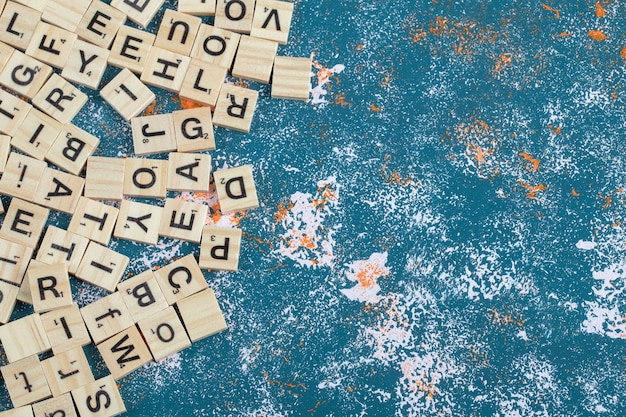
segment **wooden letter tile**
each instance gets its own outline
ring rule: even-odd
[[[29,247],[3,239],[0,239],[0,279],[19,286],[22,282],[30,259],[33,253],[33,249]]]
[[[131,316],[119,292],[115,292],[79,309],[81,314],[94,343],[98,343],[130,327],[134,324]]]
[[[263,83],[269,83],[273,65],[278,46],[277,42],[244,35],[240,40],[232,71],[233,76]]]
[[[39,184],[33,201],[43,206],[70,214],[74,212],[84,188],[84,179],[80,177],[47,167],[44,172]]]
[[[78,1],[74,0],[49,0],[43,12],[42,20],[56,25],[70,32],[75,32],[82,18],[90,4],[91,0]]]
[[[17,297],[17,300],[21,301],[27,304],[32,305],[32,298],[30,290],[30,283],[28,279],[24,278],[21,285],[20,285]],[[36,268],[46,265],[42,262],[38,261],[32,258],[28,264],[27,270],[30,268]]]
[[[146,84],[161,88],[171,92],[179,92],[182,86],[184,78],[190,63],[190,58],[184,55],[153,46],[146,60],[144,68],[140,80]]]
[[[73,417],[77,417],[73,401],[70,393],[66,393],[61,396],[55,397],[36,403],[32,405],[32,412],[31,417],[34,413],[34,417],[50,417],[54,416]]]
[[[68,124],[81,109],[88,99],[84,93],[57,74],[53,74],[31,101],[41,110],[55,119],[64,124]]]
[[[214,23],[215,27],[229,30],[235,32],[249,34],[252,28],[255,0],[217,0],[215,18]]]
[[[74,274],[78,268],[79,264],[88,245],[89,241],[86,237],[64,230],[53,225],[49,225],[42,241],[39,247],[36,259],[44,264],[49,265],[60,263],[66,264],[69,272]]]
[[[17,149],[39,160],[43,160],[49,150],[62,129],[63,125],[59,122],[42,112],[34,108],[32,108],[21,125],[18,128],[11,141],[11,145]]]
[[[311,80],[311,58],[305,58],[276,56],[275,60],[272,79],[271,98],[278,98],[300,100],[308,101],[311,87],[310,78]]]
[[[174,353],[191,346],[191,343],[179,318],[173,307],[169,307],[162,311],[140,321],[138,325],[150,350],[156,362]]]
[[[44,376],[40,361],[36,355],[32,355],[21,360],[2,367],[0,369],[12,402],[14,407],[19,407],[39,401],[51,397],[51,392]]]
[[[108,245],[112,234],[119,211],[117,208],[100,202],[83,197],[81,197],[79,201],[75,212],[68,227],[68,231],[72,232],[104,245]]]
[[[230,69],[232,65],[241,35],[237,33],[218,28],[212,25],[202,24],[200,28],[197,36],[190,56],[225,68]]]
[[[28,200],[32,200],[35,196],[36,191],[39,181],[47,167],[46,163],[15,152],[12,152],[8,157],[4,172],[0,180],[0,193]]]
[[[54,67],[58,69],[62,69],[67,61],[74,43],[77,38],[76,34],[56,26],[40,21],[37,26],[29,44],[26,50],[26,54],[38,60]]]
[[[72,391],[71,394],[77,409],[81,417],[112,417],[127,412],[119,392],[117,384],[112,376],[110,375]],[[99,398],[101,401],[94,404],[94,398]]]
[[[176,199],[168,198],[165,203],[162,220],[159,230],[159,234],[167,237],[200,243],[202,233],[202,229],[205,223],[208,212],[208,206],[200,203]]]
[[[33,410],[31,405],[26,405],[21,407],[10,409],[6,411],[0,412],[0,417],[34,417]]]
[[[148,155],[172,151],[176,150],[176,142],[172,115],[169,113],[138,117],[131,119],[132,132],[134,149],[135,155]]]
[[[213,109],[216,105],[220,90],[226,77],[227,69],[216,64],[209,63],[196,59],[192,59],[182,85],[180,92],[180,96],[209,106]]]
[[[82,18],[76,30],[76,34],[81,38],[93,44],[106,49],[110,47],[118,30],[124,23],[126,19],[126,15],[122,12],[99,0],[94,0],[88,8]]]
[[[19,291],[19,287],[13,284],[8,283],[0,280],[0,323],[3,324],[9,322],[10,318],[15,306]]]
[[[10,136],[13,136],[26,117],[32,107],[31,105],[4,90],[0,90],[0,132]]]
[[[151,270],[147,270],[135,276],[118,284],[118,289],[135,323],[136,323],[161,311],[169,306]]]
[[[34,204],[19,199],[14,197],[11,201],[3,223],[0,229],[0,237],[31,248],[35,248],[38,242],[49,214],[49,210]]]
[[[98,89],[101,80],[107,67],[108,61],[109,51],[103,48],[89,43],[79,39],[75,41],[73,46],[69,53],[69,57],[61,73],[61,76],[74,83],[82,85],[94,90]]]
[[[169,305],[172,305],[180,300],[209,287],[198,264],[192,253],[153,272],[158,283]]]
[[[124,195],[131,196],[142,197],[165,198],[166,194],[167,166],[167,161],[153,159],[127,158],[126,161],[124,181]]]
[[[141,74],[144,68],[146,59],[153,45],[155,39],[155,35],[151,33],[130,27],[123,24],[118,31],[113,43],[109,57],[109,64],[121,68],[126,68],[135,73]]]
[[[211,156],[207,154],[181,153],[170,153],[168,160],[168,172],[167,189],[177,191],[187,191],[208,192],[210,179],[211,167]]]
[[[200,253],[200,260],[199,264],[202,269],[213,270],[219,270],[238,271],[238,265],[242,231],[237,228],[227,228],[211,226],[205,226],[203,230]]]
[[[2,71],[5,67],[10,58],[15,50],[13,47],[4,43],[0,42],[0,71]]]
[[[190,14],[196,16],[211,16],[215,15],[216,7],[216,0],[178,0],[178,11],[184,13]]]
[[[162,216],[163,207],[127,200],[121,202],[118,218],[113,235],[117,238],[121,239],[134,241],[147,244],[156,245],[158,238],[158,233]]]
[[[40,313],[60,308],[71,306],[72,302],[72,294],[66,264],[56,264],[54,265],[47,265],[36,268],[29,268],[26,273],[26,277],[29,281],[31,297],[32,297],[34,311]]]
[[[216,171],[213,175],[220,205],[220,209],[222,213],[255,208],[259,206],[255,185],[252,173],[252,166],[248,165],[244,165],[238,167]]]
[[[119,379],[137,369],[152,360],[151,354],[141,334],[135,325],[133,325],[120,333],[97,345],[97,347],[113,378]]]
[[[169,9],[166,9],[162,20],[158,30],[154,46],[188,56],[190,55],[197,33],[202,22],[200,18],[196,17]]]
[[[7,135],[0,135],[0,173],[4,172],[6,165],[11,149],[11,142],[12,138]]]
[[[129,20],[144,28],[148,25],[154,16],[164,3],[164,0],[112,0],[111,5],[126,14]]]
[[[75,175],[79,175],[83,168],[88,158],[99,144],[99,139],[80,128],[72,124],[65,124],[45,157],[46,160],[67,171]]]
[[[85,197],[97,200],[113,200],[118,201],[123,198],[123,184],[125,166],[125,162],[123,158],[104,157],[90,156],[87,160],[87,164],[84,193]]]
[[[90,242],[75,275],[79,278],[83,280],[106,290],[110,292],[114,291],[129,262],[129,258],[95,242]]]
[[[92,342],[77,305],[73,304],[64,308],[51,311],[40,316],[41,320],[52,348],[52,350],[55,355],[74,348],[85,346]]]
[[[8,2],[4,8],[0,17],[0,41],[1,41],[22,51],[26,50],[28,45],[42,14],[41,12],[30,8],[15,2]]]
[[[58,396],[85,385],[89,384],[95,380],[82,347],[76,347],[62,352],[42,361],[41,364],[47,381],[53,396]]]
[[[285,1],[269,0],[257,0],[255,7],[255,11],[251,31],[251,36],[275,41],[281,44],[287,44],[289,32],[293,11],[293,3]]]
[[[155,100],[155,94],[146,86],[128,69],[125,68],[115,77],[100,91],[100,95],[127,121],[136,116]]]
[[[30,99],[32,99],[49,78],[53,71],[52,67],[15,49],[0,74],[0,83],[4,86],[13,91]]]
[[[0,327],[0,340],[5,351],[8,362],[12,363],[32,355],[36,355],[44,352],[50,349],[50,345],[39,314],[35,313],[10,322]]]
[[[44,11],[45,7],[49,0],[15,0],[16,2],[36,10],[40,12]]]
[[[213,129],[211,109],[208,107],[201,107],[197,108],[177,111],[172,112],[178,152],[196,152],[215,149],[214,129]]]
[[[258,97],[258,92],[253,90],[228,84],[224,84],[221,89],[213,117],[213,124],[219,126],[247,133],[249,133]]]
[[[209,288],[181,300],[177,304],[178,310],[191,341],[194,342],[227,329],[227,325],[225,321],[217,300],[212,289]]]

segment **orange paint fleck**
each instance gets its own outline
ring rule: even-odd
[[[441,35],[445,32],[448,27],[448,21],[445,17],[437,16],[434,24],[433,24],[429,27],[429,31],[436,36],[440,36]]]
[[[372,288],[376,286],[378,278],[387,275],[388,271],[382,268],[377,265],[371,263],[367,263],[363,268],[357,272],[356,276],[357,280],[362,287],[367,288]]]
[[[579,197],[580,195],[579,191],[578,193],[574,188],[572,188],[571,193],[571,195],[575,197]]]
[[[374,104],[373,102],[370,107],[371,111],[376,112],[382,112],[382,109]]]
[[[341,105],[343,107],[351,105],[351,103],[347,101],[346,101],[344,93],[339,93],[336,98],[335,100],[335,104]]]
[[[158,114],[157,113],[157,111],[156,107],[157,101],[153,99],[152,103],[145,108],[142,113],[143,116],[152,115]]]
[[[523,186],[528,192],[525,196],[530,199],[534,199],[537,197],[537,193],[544,191],[548,189],[548,187],[542,184],[539,184],[535,186],[533,186],[523,181],[518,181],[518,184]]]
[[[624,47],[620,50],[620,54],[621,58],[626,59],[626,46]]]
[[[421,42],[421,40],[426,38],[427,37],[427,33],[425,31],[421,30],[417,31],[416,30],[413,34],[412,42],[417,43]]]
[[[570,33],[565,31],[556,36],[560,38],[570,37],[573,35]]]
[[[520,156],[532,164],[532,171],[534,172],[538,171],[540,163],[540,159],[534,158],[529,154],[524,152],[520,152],[519,155]]]
[[[615,100],[618,98],[618,93],[614,91],[614,92],[611,93],[611,98]]]
[[[604,196],[598,194],[598,198],[604,200],[604,204],[603,204],[602,208],[605,209],[609,208],[612,204],[612,198],[610,195]]]
[[[558,9],[552,7],[546,4],[541,4],[542,7],[546,10],[554,13],[555,14],[555,18],[558,19],[560,18],[560,14]]]
[[[182,108],[185,109],[191,109],[203,107],[207,107],[203,104],[192,100],[181,97],[179,97],[180,103]]]
[[[289,212],[294,206],[293,202],[290,202],[288,206],[284,203],[280,201],[278,208],[278,209],[274,217],[276,223],[279,223],[284,220],[288,216]]]
[[[602,31],[598,30],[591,30],[588,32],[588,36],[592,39],[596,41],[603,41],[609,38],[606,36]]]
[[[606,16],[606,13],[603,7],[602,6],[599,2],[596,2],[595,5],[595,14],[597,18],[602,18]]]
[[[361,51],[365,49],[365,47],[361,44],[358,45],[354,48],[358,51]]]
[[[561,126],[553,127],[552,125],[548,125],[548,128],[552,134],[556,135],[560,135],[562,132],[562,128]]]

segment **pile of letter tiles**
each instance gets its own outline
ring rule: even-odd
[[[0,414],[4,417],[90,416],[107,417],[126,412],[116,381],[149,362],[158,361],[228,327],[202,270],[237,271],[242,229],[204,225],[210,208],[205,204],[166,196],[168,191],[208,192],[212,180],[222,213],[250,210],[259,206],[251,165],[212,171],[210,151],[215,149],[214,126],[249,132],[259,92],[227,81],[229,76],[271,85],[271,97],[307,101],[310,92],[311,58],[278,56],[278,45],[287,43],[293,8],[291,2],[272,0],[178,0],[177,10],[166,10],[155,34],[143,30],[163,6],[165,0],[112,0],[109,4],[99,0],[0,0],[0,193],[12,198],[6,209],[0,204],[4,219],[0,228],[0,340],[7,359],[0,369],[14,408]],[[89,98],[75,84],[94,90],[132,126],[133,158],[93,157],[100,140],[71,122]],[[123,280],[130,258],[107,247],[112,237],[154,245],[161,236],[200,244],[199,260],[191,254]],[[139,116],[156,98],[149,86],[164,89],[198,105],[171,113]],[[107,295],[80,308],[73,299],[69,279],[79,279],[106,290]],[[95,381],[83,347],[93,342],[111,374]],[[51,209],[71,215],[67,231],[47,222]],[[33,313],[10,322],[17,301],[32,304]],[[101,82],[108,64],[120,70],[105,86]],[[164,206],[134,201],[128,197],[165,199]],[[144,156],[167,152],[168,159],[149,159]],[[213,24],[204,23],[203,16],[213,16]]]

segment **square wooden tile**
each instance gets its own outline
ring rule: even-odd
[[[144,365],[152,360],[152,356],[141,334],[135,325],[132,326],[97,345],[97,347],[112,376],[117,380],[121,378]]]
[[[249,34],[251,30],[252,26],[254,11],[255,0],[217,0],[215,17],[214,22],[215,27],[224,29],[239,33]]]
[[[63,125],[51,117],[40,111],[35,108],[31,108],[25,119],[18,128],[11,140],[11,145],[21,151],[38,160],[43,160],[45,156],[58,136],[62,129]]]
[[[17,300],[21,301],[32,306],[32,298],[30,290],[30,283],[24,274],[24,278],[21,285],[20,285],[17,297]],[[28,266],[26,270],[30,268],[36,268],[46,265],[42,262],[38,261],[34,259],[30,259],[30,262],[28,262]]]
[[[140,80],[146,84],[164,89],[168,91],[178,93],[181,89],[186,72],[190,63],[190,57],[153,46],[150,51],[146,60]]]
[[[310,58],[291,57],[277,56],[275,59],[272,80],[271,94],[272,98],[278,98],[308,101],[311,87],[311,67],[312,63]]]
[[[77,416],[73,401],[70,393],[66,393],[59,396],[44,400],[34,404],[32,406],[31,416],[38,417],[50,417],[54,416],[73,417],[77,417]]]
[[[25,51],[28,45],[36,27],[42,15],[41,12],[30,8],[19,3],[10,1],[5,6],[0,17],[0,41],[1,41],[22,51]]]
[[[95,381],[93,374],[82,347],[79,346],[62,352],[42,361],[41,365],[53,396],[59,396],[72,390],[88,384]]]
[[[67,307],[50,311],[41,315],[41,320],[51,346],[52,350],[55,355],[77,347],[85,346],[91,343],[91,339],[79,310],[78,306],[75,303]]]
[[[35,268],[27,268],[26,277],[29,281],[31,297],[34,311],[40,313],[70,306],[73,302],[72,295],[67,268],[66,264],[56,264],[52,265],[46,265]]]
[[[90,242],[76,272],[76,277],[111,292],[115,291],[115,289],[124,272],[129,261],[128,257],[112,250],[95,242]]]
[[[143,335],[155,361],[158,361],[172,354],[191,346],[191,342],[176,312],[172,306],[167,308],[142,320],[138,324],[139,329]]]
[[[177,10],[180,12],[190,14],[196,16],[211,16],[215,15],[216,5],[216,0],[179,0]]]
[[[154,274],[161,289],[169,305],[172,305],[180,300],[209,287],[198,264],[192,253],[182,258],[154,271]]]
[[[62,69],[61,76],[71,82],[77,84],[82,85],[97,91],[108,64],[109,51],[106,49],[79,39],[74,42],[72,49],[70,50],[68,60]]]
[[[49,214],[49,210],[32,203],[14,197],[11,201],[0,230],[0,237],[31,248],[35,248],[41,235]]]
[[[68,31],[75,32],[82,18],[90,4],[91,0],[80,1],[72,0],[49,0],[42,14],[42,20],[46,22],[52,23]]]
[[[213,125],[248,133],[250,129],[258,98],[258,92],[254,90],[249,89],[228,84],[224,84],[221,89],[213,117]]]
[[[119,211],[116,207],[83,197],[81,197],[68,227],[68,231],[85,237],[106,246],[108,245],[112,234]]]
[[[29,247],[0,238],[0,278],[3,280],[18,286],[22,283],[28,264],[33,253],[33,249]]]
[[[164,3],[164,0],[149,0],[145,1],[135,0],[112,0],[111,5],[126,14],[129,20],[144,28],[148,25],[154,16]]]
[[[0,135],[0,173],[3,173],[5,168],[8,157],[11,151],[11,142],[12,138],[7,135]]]
[[[168,158],[168,170],[167,189],[177,191],[185,191],[208,192],[211,172],[211,156],[207,154],[191,153],[185,153],[171,152]]]
[[[49,0],[13,0],[16,2],[26,6],[32,9],[34,9],[40,12],[43,12]]]
[[[10,319],[16,303],[19,292],[19,287],[14,284],[11,284],[0,280],[0,323],[3,324],[8,323]]]
[[[111,417],[119,415],[126,412],[125,406],[119,392],[117,384],[112,375],[107,376],[99,379],[92,383],[72,391],[71,394],[77,409],[81,417]],[[94,398],[103,398],[103,400],[94,405]]]
[[[190,56],[205,62],[212,63],[229,70],[232,66],[233,61],[235,56],[241,35],[237,33],[206,24],[202,24],[199,30]]]
[[[64,124],[69,124],[75,116],[82,108],[87,101],[88,97],[83,92],[55,73],[48,80],[42,87],[32,100],[33,104],[45,113]]]
[[[69,214],[73,213],[83,192],[85,182],[83,178],[51,168],[47,167],[44,171],[34,197],[33,202],[49,208]]]
[[[289,32],[293,11],[293,3],[285,1],[271,0],[257,0],[250,35],[256,37],[275,41],[281,44],[287,44]]]
[[[203,230],[201,243],[199,264],[202,269],[213,270],[217,270],[238,271],[238,266],[242,232],[240,228],[227,228],[212,226],[205,226]]]
[[[65,124],[45,157],[46,160],[67,171],[75,175],[79,175],[85,165],[87,159],[93,152],[99,144],[99,139],[82,129],[72,124]]]
[[[152,271],[147,270],[139,274],[118,284],[118,289],[135,323],[136,323],[161,311],[169,306],[160,288]]]
[[[0,180],[0,193],[16,197],[27,200],[32,200],[35,196],[39,180],[47,167],[47,163],[12,151],[8,157],[4,172]]]
[[[178,301],[176,304],[184,325],[192,343],[227,329],[227,325],[214,293],[212,289],[209,288]]]
[[[80,311],[82,317],[94,343],[98,343],[134,325],[131,315],[122,299],[122,295],[117,291],[81,308]]]
[[[51,349],[49,342],[39,314],[35,313],[7,323],[0,327],[0,337],[8,362],[12,363],[32,355],[37,355]]]
[[[2,367],[0,369],[12,402],[14,407],[19,407],[39,401],[51,397],[51,392],[44,376],[40,361],[36,355],[32,355],[21,360]]]
[[[93,0],[82,17],[75,31],[80,38],[100,47],[107,49],[110,47],[117,32],[126,20],[126,15],[122,12],[99,0]]]
[[[200,242],[203,226],[205,225],[208,212],[208,206],[203,204],[171,198],[167,198],[163,210],[162,220],[159,230],[159,235],[188,241],[198,243]]]
[[[15,96],[4,90],[0,89],[0,133],[7,134],[5,135],[13,136],[26,117],[32,107],[31,105]]]
[[[180,92],[180,96],[209,106],[213,109],[216,105],[220,90],[226,79],[227,69],[216,64],[209,63],[196,59],[192,59],[184,79]]]
[[[245,165],[237,167],[215,171],[213,174],[221,212],[223,213],[241,210],[246,210],[259,207],[259,204],[251,165]]]
[[[146,60],[155,40],[155,35],[123,24],[119,29],[111,48],[111,52],[109,56],[109,64],[121,68],[126,68],[137,74],[142,74]]]
[[[44,237],[38,249],[36,260],[48,265],[52,265],[60,263],[67,264],[68,272],[74,274],[78,268],[81,259],[88,245],[89,241],[86,237],[64,230],[53,225],[49,225],[46,230]]]
[[[178,152],[196,152],[215,149],[215,143],[211,109],[208,107],[199,107],[193,109],[179,110],[172,113]]]
[[[160,153],[169,152],[176,150],[176,140],[174,130],[173,119],[171,113],[135,117],[131,119],[132,135],[133,139],[134,151],[135,155],[148,155]]]
[[[123,197],[123,192],[125,165],[125,160],[122,158],[91,156],[87,160],[84,195],[88,198],[96,200],[109,200],[120,201]]]
[[[113,235],[117,238],[121,239],[134,241],[152,245],[156,245],[158,240],[158,233],[161,221],[163,209],[162,207],[128,200],[123,200],[121,203],[118,218]]]
[[[155,100],[155,94],[145,85],[128,69],[124,68],[121,72],[116,75],[106,86],[101,89],[100,95],[127,121],[136,116]]]
[[[0,72],[4,69],[8,61],[16,49],[11,46],[4,43],[0,42]]]
[[[0,413],[0,417],[34,417],[33,410],[31,405],[27,405],[15,408],[14,408],[1,412]]]
[[[52,67],[36,59],[25,54],[18,50],[14,50],[4,67],[0,73],[0,83],[7,88],[14,92],[27,98],[32,99],[49,78],[53,71]]]
[[[142,197],[165,198],[166,194],[167,170],[167,161],[163,160],[135,158],[127,158],[126,161],[124,181],[124,195],[129,196]]]
[[[240,40],[239,45],[232,69],[232,76],[246,79],[263,83],[269,83],[276,54],[278,47],[278,43],[274,41],[243,35]]]
[[[166,9],[160,24],[155,41],[154,46],[184,55],[189,56],[202,21],[200,18],[194,16],[170,9]]]
[[[76,34],[72,32],[50,24],[40,20],[37,25],[25,52],[28,55],[38,60],[58,69],[62,69],[65,65],[69,57],[73,45],[77,38]]]

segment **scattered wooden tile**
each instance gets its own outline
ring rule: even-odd
[[[11,137],[7,135],[0,135],[0,173],[4,172],[9,155],[11,150]]]
[[[175,11],[171,9],[166,9],[158,30],[155,41],[154,46],[168,50],[183,55],[189,56],[202,21],[200,18],[183,13]]]
[[[137,369],[152,360],[151,354],[141,334],[135,325],[132,326],[103,342],[97,345],[97,347],[112,376],[117,380]]]
[[[55,355],[77,347],[85,346],[91,343],[91,339],[79,310],[78,306],[75,303],[67,307],[50,311],[40,316],[41,320],[51,346],[52,350]]]
[[[52,0],[47,3],[42,15],[42,20],[56,25],[70,32],[75,32],[82,18],[90,4],[91,0],[78,1],[74,0]]]
[[[89,384],[72,391],[71,394],[79,414],[82,417],[112,417],[127,412],[119,392],[117,384],[112,376],[109,375]],[[99,401],[93,399],[98,397]]]
[[[154,34],[124,25],[122,25],[119,29],[111,48],[111,52],[109,56],[109,64],[121,68],[126,68],[135,73],[142,74],[146,60],[153,45],[155,38]]]
[[[190,56],[201,60],[205,62],[209,62],[227,69],[231,68],[239,42],[241,35],[237,33],[233,32],[210,25],[202,24],[200,28],[197,36]]]
[[[58,69],[62,69],[65,65],[67,61],[74,43],[78,36],[72,32],[50,24],[40,20],[37,25],[25,52],[28,55],[38,60]]]
[[[118,284],[118,289],[131,315],[134,322],[136,323],[161,311],[169,306],[160,288],[152,271],[147,270],[139,274]]]
[[[35,28],[40,20],[42,13],[31,8],[15,2],[10,1],[5,6],[0,17],[0,41],[1,41],[22,51],[25,51],[34,32]]]
[[[190,57],[153,46],[150,51],[146,60],[141,76],[141,81],[147,84],[164,89],[168,91],[179,93],[190,62]]]
[[[293,3],[285,1],[269,0],[257,0],[250,35],[256,37],[275,41],[281,44],[287,44],[289,32],[293,11]]]
[[[87,160],[86,176],[85,181],[85,189],[84,193],[85,197],[97,200],[111,200],[118,201],[123,198],[123,193],[125,162],[123,158],[104,157],[96,156],[90,156]]]
[[[38,402],[32,405],[32,412],[31,417],[34,413],[34,417],[51,417],[55,416],[72,417],[77,417],[77,416],[70,392],[59,396]]]
[[[158,233],[162,216],[163,207],[127,200],[121,202],[118,218],[113,235],[117,238],[121,239],[134,241],[147,244],[156,245],[158,238]]]
[[[60,396],[61,394],[68,393],[72,390],[88,384],[95,380],[82,347],[79,346],[59,353],[42,361],[41,365],[53,396]]]
[[[196,59],[192,59],[186,74],[179,94],[180,96],[209,106],[213,109],[216,105],[220,90],[226,77],[227,69],[216,64],[209,63]]]
[[[62,124],[44,113],[33,107],[27,115],[25,119],[18,128],[11,140],[12,146],[38,160],[42,161],[63,128]]]
[[[129,20],[144,28],[148,25],[154,16],[163,4],[165,0],[112,0],[111,5],[126,14]]]
[[[72,295],[67,268],[66,264],[56,264],[52,265],[46,265],[35,268],[27,268],[26,277],[29,281],[32,304],[35,312],[40,313],[60,308],[71,306],[72,302]]]
[[[128,196],[162,198],[166,197],[167,161],[163,160],[134,158],[127,158],[126,161],[124,181],[124,195]]]
[[[162,221],[159,230],[159,235],[193,242],[200,243],[202,229],[205,223],[208,212],[208,206],[200,203],[170,198],[167,198],[163,210]]]
[[[209,287],[196,260],[192,254],[190,254],[155,271],[154,274],[161,289],[169,305],[172,305],[180,300]]]
[[[18,297],[19,291],[19,287],[13,284],[10,284],[4,281],[0,281],[0,323],[3,324],[8,323],[15,306]]]
[[[213,174],[221,212],[223,213],[241,210],[245,210],[255,208],[259,206],[251,165],[245,165],[237,167],[215,171]]]
[[[39,401],[51,397],[51,392],[44,376],[40,361],[36,355],[32,355],[0,368],[3,377],[13,405],[15,407],[19,407]]]
[[[35,313],[7,323],[0,327],[0,337],[8,362],[12,363],[32,355],[36,355],[51,349],[49,342],[39,314]]]
[[[42,12],[44,11],[45,7],[49,0],[13,0],[16,1],[16,2],[36,10]]]
[[[64,124],[69,124],[75,116],[82,108],[88,99],[87,95],[71,84],[60,76],[54,73],[42,87],[32,100],[33,104],[45,113]]]
[[[106,246],[108,246],[119,211],[117,208],[85,197],[80,197],[76,209],[68,227],[68,231],[85,237]]]
[[[253,90],[228,84],[224,84],[221,89],[213,117],[213,125],[249,133],[258,98],[258,92]]]
[[[6,44],[2,42],[0,42],[0,71],[4,70],[4,69],[6,65],[13,53],[16,49],[11,46]]]
[[[203,230],[200,251],[200,257],[199,264],[202,269],[213,270],[217,270],[238,271],[238,266],[242,231],[238,228],[227,228],[212,226],[205,226]]]
[[[191,346],[191,342],[185,331],[180,319],[172,306],[167,308],[142,320],[138,324],[140,330],[143,335],[155,361],[158,361],[172,354]]]
[[[54,169],[47,167],[44,172],[36,191],[33,201],[38,204],[52,209],[70,214],[74,213],[84,188],[84,179],[80,177]]]
[[[276,56],[274,63],[271,92],[272,98],[277,98],[299,100],[308,100],[311,87],[311,58]]]
[[[28,279],[24,278],[21,285],[20,285],[17,297],[17,300],[23,302],[32,306],[32,298],[30,290],[30,283]],[[37,268],[46,265],[42,262],[38,261],[32,258],[28,264],[27,268]]]
[[[91,89],[96,90],[99,86],[108,64],[109,51],[105,49],[79,39],[75,41],[73,46],[69,53],[69,57],[61,72],[61,76],[74,83],[85,86]]]
[[[131,315],[122,299],[122,295],[118,292],[114,292],[100,299],[81,308],[80,311],[82,317],[94,343],[98,343],[134,325]]]
[[[209,188],[211,169],[211,156],[207,154],[185,153],[171,152],[168,158],[168,167],[167,190],[184,191],[209,192]]]
[[[7,134],[5,135],[13,136],[26,117],[32,107],[31,105],[15,96],[4,90],[0,89],[0,133]]]
[[[215,27],[229,30],[235,32],[249,34],[252,28],[255,0],[217,0],[215,17],[214,22]]]
[[[12,151],[8,157],[4,172],[0,180],[0,193],[28,200],[32,200],[35,195],[39,180],[47,167],[46,163]]]
[[[268,84],[269,83],[275,56],[278,48],[278,43],[274,41],[243,35],[240,40],[239,45],[232,69],[232,76]]]
[[[89,241],[86,237],[64,230],[53,225],[49,225],[45,233],[37,253],[36,260],[48,265],[52,265],[60,263],[66,264],[69,272],[74,274],[78,268],[81,260],[88,245]]]
[[[33,249],[29,247],[0,238],[0,278],[3,280],[16,285],[20,285],[23,281],[24,276],[31,257],[33,253]]]
[[[76,34],[81,38],[93,44],[106,49],[110,47],[117,32],[126,20],[126,15],[122,12],[99,0],[93,0],[85,12],[76,30]]]
[[[127,121],[136,116],[155,100],[155,94],[146,86],[128,69],[126,67],[117,75],[104,87],[100,90],[100,95]]]
[[[216,7],[216,0],[179,0],[177,10],[182,13],[190,14],[196,16],[211,16],[215,15]]]
[[[79,175],[83,168],[88,158],[99,144],[99,139],[80,128],[72,124],[65,124],[45,157],[46,160],[67,171],[75,175]]]
[[[33,411],[31,405],[26,405],[24,406],[15,408],[0,412],[0,417],[34,417]]]
[[[29,56],[18,50],[14,50],[0,73],[0,83],[7,88],[16,93],[32,99],[45,83],[53,72],[52,67],[34,58]]]
[[[214,293],[212,289],[209,288],[178,301],[176,305],[188,334],[192,343],[227,329],[227,325]]]
[[[137,117],[132,118],[131,122],[134,151],[135,155],[148,155],[172,151],[176,150],[176,140],[174,132],[173,118],[171,113],[161,114]]]
[[[35,248],[38,242],[49,214],[49,210],[32,203],[14,197],[11,201],[3,223],[0,229],[0,237],[31,248]]]
[[[175,111],[172,113],[178,152],[196,152],[215,149],[215,143],[211,109],[208,107],[200,107],[198,108]]]
[[[90,242],[76,272],[76,277],[106,290],[110,292],[114,291],[126,268],[129,261],[128,257],[112,250],[95,242]]]

